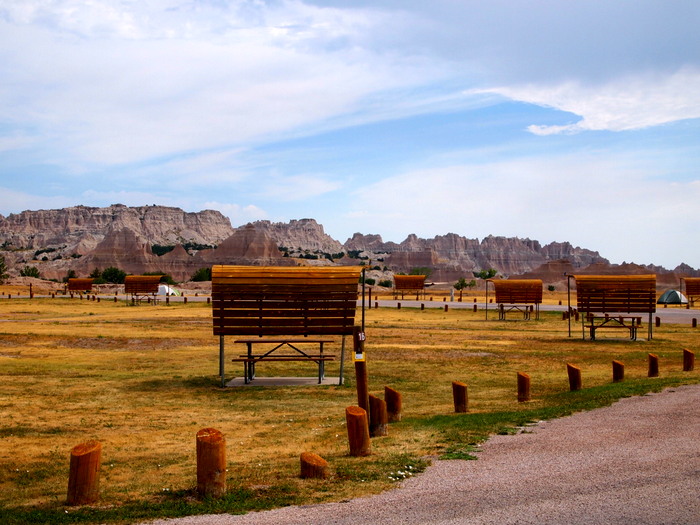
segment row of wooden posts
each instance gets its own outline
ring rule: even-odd
[[[85,296],[83,294],[77,294],[82,301],[84,297],[89,301],[101,302],[100,296],[85,294]],[[165,301],[166,305],[170,305],[170,296],[165,296]],[[188,297],[183,295],[182,297],[184,305],[188,303]],[[118,302],[118,298],[116,294],[112,300],[116,303]],[[211,304],[211,297],[207,297],[207,304]],[[30,293],[29,299],[34,299],[34,294]],[[146,301],[150,304],[152,299],[149,296]],[[72,291],[70,294],[70,299],[74,298],[74,294]],[[55,292],[52,292],[50,297],[55,298]],[[10,299],[12,298],[12,294],[7,294],[7,298]],[[132,298],[132,303],[134,303],[136,299]]]
[[[384,400],[369,393],[366,360],[356,360],[355,365],[357,384],[358,406],[348,406],[345,411],[350,455],[358,457],[372,454],[371,438],[388,435],[388,423],[401,420],[403,406],[401,393],[385,385]],[[213,428],[204,428],[196,434],[197,475],[197,492],[200,497],[220,497],[226,493],[226,440],[222,432]],[[80,505],[93,503],[99,499],[99,481],[102,445],[94,440],[75,446],[71,452],[67,505]],[[326,479],[329,475],[329,464],[324,458],[312,452],[305,452],[300,455],[300,477]],[[459,381],[452,381],[454,409],[458,414],[468,412],[468,385]],[[530,401],[530,377],[527,373],[517,372],[517,398],[520,403]],[[582,389],[581,368],[567,363],[567,371],[571,392]],[[687,349],[683,349],[683,371],[694,371],[695,353]],[[648,353],[648,377],[659,376],[658,356]],[[613,382],[624,381],[624,364],[617,360],[613,360]],[[354,351],[364,353],[363,340],[356,331],[354,339]]]
[[[385,400],[368,394],[369,410],[356,406],[346,407],[346,418],[350,455],[355,456],[366,456],[371,454],[371,446],[370,437],[386,436],[388,432],[388,422],[400,421],[402,407],[401,394],[389,387],[385,387]],[[201,497],[222,497],[226,492],[226,440],[223,433],[213,428],[203,428],[196,434],[197,494]],[[71,452],[67,500],[67,505],[82,505],[94,503],[99,499],[99,486],[102,446],[100,442],[91,440],[74,447]],[[328,462],[320,456],[311,452],[305,452],[300,455],[300,477],[326,479],[330,473]],[[368,413],[373,416],[368,419]]]
[[[468,412],[468,398],[467,385],[459,381],[453,381],[452,385],[454,408],[455,412],[460,413]],[[531,400],[530,388],[531,384],[531,379],[528,373],[517,372],[517,398],[518,402],[526,402]],[[582,373],[580,368],[572,364],[567,364],[567,372],[569,383],[570,391],[582,390]],[[612,368],[613,382],[620,382],[624,380],[624,363],[618,360],[612,360]],[[658,356],[650,353],[648,356],[648,377],[659,377],[659,369]],[[683,371],[694,371],[695,353],[687,349],[683,349]]]

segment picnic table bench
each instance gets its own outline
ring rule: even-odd
[[[136,303],[144,299],[152,300],[155,305],[162,275],[143,275],[141,276],[131,275],[125,277],[124,286],[125,284],[125,293],[132,295],[132,302]]]
[[[244,363],[244,382],[248,384],[255,379],[256,365],[263,361],[291,362],[296,361],[314,362],[318,367],[318,382],[322,383],[325,373],[325,363],[335,359],[335,355],[324,353],[324,345],[335,342],[328,336],[342,336],[341,369],[339,381],[342,385],[345,335],[352,335],[357,301],[361,267],[259,267],[215,265],[212,269],[212,306],[213,332],[220,337],[220,373],[222,386],[225,385],[224,368],[225,336],[249,336],[234,340],[234,344],[245,344],[247,352],[231,360]],[[255,352],[255,345],[266,345],[268,349]],[[305,349],[302,345],[311,345],[316,351]]]
[[[488,279],[486,286],[486,319],[488,319],[488,306],[489,302],[488,293],[488,282],[492,283],[495,290],[495,301],[498,305],[499,320],[505,320],[508,312],[515,311],[522,312],[524,320],[529,320],[533,309],[536,315],[536,319],[539,319],[539,307],[542,302],[543,290],[543,282],[539,279]]]
[[[394,297],[397,298],[399,293],[401,294],[401,298],[404,299],[404,293],[407,292],[416,293],[416,299],[422,291],[424,294],[425,281],[426,275],[394,275]]]
[[[688,301],[686,308],[691,308],[691,305],[694,306],[695,300],[696,298],[700,298],[700,277],[682,277],[680,281],[681,281],[681,292],[683,292],[683,288],[682,284],[685,283],[685,295]]]
[[[640,275],[573,275],[576,286],[577,304],[582,324],[582,333],[584,340],[587,329],[591,340],[595,340],[597,329],[621,329],[629,331],[630,340],[636,340],[642,316],[633,314],[648,314],[648,340],[652,339],[652,315],[656,310],[656,274]]]

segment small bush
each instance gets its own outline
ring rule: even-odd
[[[190,280],[196,282],[211,281],[211,267],[204,267],[197,270],[193,275]]]
[[[391,288],[393,284],[392,280],[380,280],[378,284],[383,287],[390,288]]]
[[[38,268],[37,268],[33,266],[26,266],[20,270],[20,276],[27,277],[41,278],[40,272],[39,272]]]
[[[119,284],[123,284],[127,273],[115,267],[109,267],[101,272],[101,277],[104,281],[108,283]]]

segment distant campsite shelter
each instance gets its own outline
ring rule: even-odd
[[[493,285],[495,292],[495,301],[498,305],[499,320],[505,320],[507,312],[514,311],[522,312],[524,320],[529,320],[532,312],[535,311],[535,319],[539,319],[539,307],[543,299],[543,284],[541,279],[488,279],[486,282],[486,319],[488,319],[489,289],[489,282]]]
[[[394,275],[394,296],[396,299],[400,293],[402,299],[404,298],[404,294],[407,292],[416,294],[416,300],[422,293],[424,296],[425,281],[426,275]]]
[[[700,298],[700,277],[684,277],[680,279],[680,290],[682,293],[685,287],[685,295],[688,301],[687,308],[689,308],[695,304],[695,298]]]
[[[89,278],[68,278],[67,289],[68,293],[76,292],[80,293],[84,292],[88,292],[92,291],[92,286],[95,279]]]
[[[131,295],[132,303],[141,302],[139,301],[146,300],[156,302],[157,295],[159,291],[159,285],[162,275],[157,275],[137,276],[131,275],[125,277],[125,292],[127,295]]]

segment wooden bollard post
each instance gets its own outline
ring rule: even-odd
[[[448,304],[445,304],[444,307],[444,311],[447,312],[448,312],[448,308],[449,308]]]
[[[531,397],[530,390],[531,380],[529,375],[525,373],[517,372],[517,396],[518,402],[525,402],[530,401]]]
[[[196,438],[197,480],[197,492],[200,497],[222,497],[226,491],[226,443],[224,435],[218,430],[211,428],[205,428],[198,431]]]
[[[210,304],[211,302],[211,297],[207,297],[207,304]]]
[[[184,305],[185,304],[189,303],[188,302],[188,299],[185,295],[183,298]]]
[[[621,361],[613,360],[612,363],[613,378],[613,382],[620,382],[624,381],[624,365]]]
[[[67,502],[68,505],[81,505],[93,503],[99,499],[99,481],[101,457],[101,443],[91,440],[74,447],[71,451],[69,481],[68,485]]]
[[[367,456],[371,454],[371,444],[369,432],[369,427],[367,413],[363,408],[356,406],[351,406],[346,408],[346,424],[348,433],[350,456]]]
[[[329,475],[329,465],[327,461],[320,456],[316,454],[308,452],[305,452],[300,455],[300,477],[304,479],[327,479]]]
[[[695,353],[687,349],[683,349],[683,371],[693,371],[694,369]]]
[[[115,294],[114,301],[116,304],[117,302],[117,297]]]
[[[468,388],[466,384],[462,382],[458,381],[453,381],[452,386],[454,409],[456,413],[464,413],[468,412]]]
[[[369,401],[368,378],[367,369],[365,360],[355,360],[356,385],[358,398],[358,406],[366,411],[370,411]],[[353,351],[355,355],[364,355],[364,335],[359,326],[355,326],[353,330]]]
[[[425,304],[423,303],[421,303],[421,311],[424,311],[425,308]]]
[[[399,302],[397,302],[397,309],[401,310],[399,309],[401,309],[401,303]]]
[[[473,312],[477,312],[477,304],[474,304],[473,307]]]
[[[655,319],[655,327],[659,328],[661,324],[661,320],[660,317],[656,316]]]
[[[569,381],[570,387],[570,391],[576,391],[582,388],[581,370],[580,368],[570,364],[567,364],[567,370]]]
[[[697,318],[692,318],[692,323],[691,321],[692,328],[697,328]]]
[[[659,377],[659,371],[658,356],[650,353],[648,356],[648,377]]]
[[[369,400],[370,408],[369,415],[370,419],[369,426],[370,437],[379,437],[388,435],[388,417],[386,403],[384,400],[376,396],[369,394]]]
[[[378,309],[378,301],[375,301],[375,309]]]
[[[166,295],[165,302],[166,302],[166,306],[170,304],[169,295]]]
[[[401,420],[402,416],[402,397],[400,393],[394,389],[387,386],[385,386],[384,391],[388,420],[390,422],[397,422]]]

